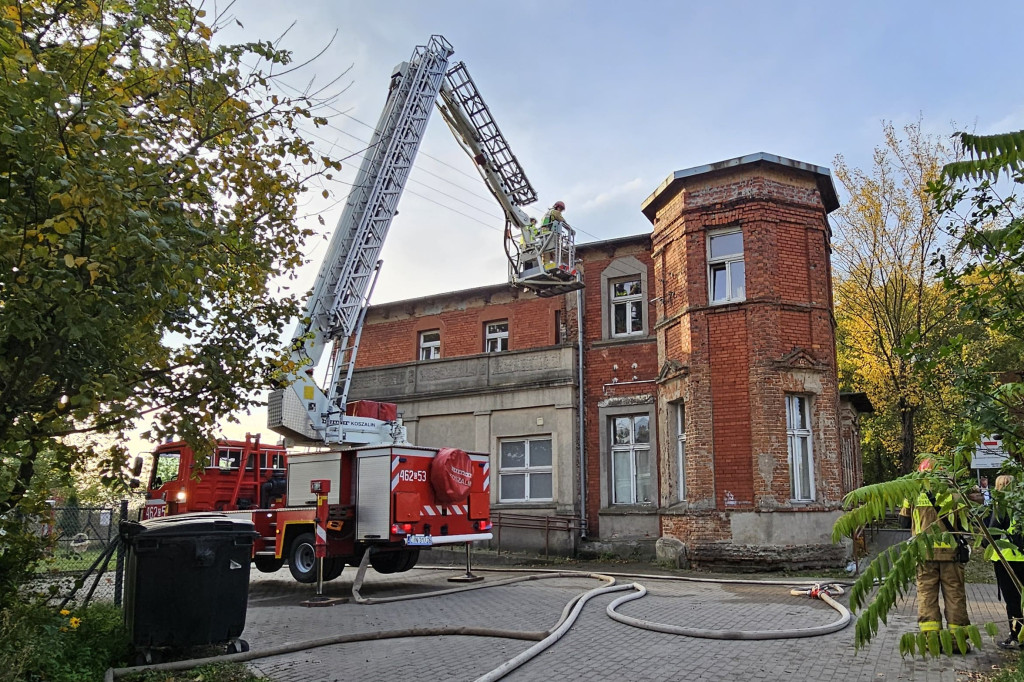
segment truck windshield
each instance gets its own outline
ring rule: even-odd
[[[160,487],[166,483],[177,479],[179,470],[180,456],[180,452],[160,452],[158,454],[154,469],[154,474],[150,488],[155,489]]]

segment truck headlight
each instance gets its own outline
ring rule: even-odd
[[[179,491],[176,495],[176,501],[180,503],[180,502],[184,502],[186,499],[186,495],[185,491]]]

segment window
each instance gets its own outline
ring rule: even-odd
[[[285,458],[284,454],[277,452],[272,452],[264,451],[262,454],[262,468],[281,469],[285,469]]]
[[[711,303],[738,301],[745,300],[745,271],[742,232],[737,231],[709,235],[709,294]]]
[[[809,397],[799,395],[785,395],[786,405],[787,434],[792,500],[813,501],[815,497],[813,470],[812,434],[810,428]]]
[[[507,319],[499,321],[489,322],[485,324],[485,329],[484,352],[499,352],[508,351],[509,345],[508,339],[509,333],[509,327]]]
[[[153,489],[159,488],[164,484],[177,479],[179,474],[180,456],[180,452],[161,452],[158,455],[155,465],[155,473],[152,480],[151,487]]]
[[[505,440],[500,442],[499,502],[540,501],[552,501],[552,440],[548,438]]]
[[[419,339],[419,360],[425,360],[435,359],[440,357],[440,330],[421,331]]]
[[[680,402],[675,405],[676,417],[676,446],[678,485],[678,490],[677,501],[684,502],[686,498],[685,455],[686,434],[685,429],[685,409],[684,404]]]
[[[236,449],[222,448],[217,450],[216,461],[210,463],[209,467],[218,467],[223,470],[236,469],[240,467],[242,455],[242,449]]]
[[[649,504],[653,502],[653,465],[650,446],[650,416],[645,414],[639,415],[615,417],[611,419],[613,504]]]
[[[612,336],[617,337],[639,334],[643,334],[643,319],[642,314],[643,296],[640,276],[629,279],[611,282]]]

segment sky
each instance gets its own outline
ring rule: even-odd
[[[463,61],[540,198],[527,212],[537,216],[559,199],[580,243],[648,232],[652,226],[640,212],[641,203],[674,171],[762,151],[830,168],[839,153],[851,167],[870,168],[872,149],[882,141],[882,121],[892,121],[897,127],[921,120],[926,131],[947,136],[956,128],[984,134],[1024,129],[1024,71],[1018,67],[1013,27],[1024,25],[1024,2],[881,2],[735,2],[532,0],[495,2],[463,0],[305,0],[298,2],[239,0],[233,5],[206,3],[208,14],[224,11],[234,18],[218,36],[223,42],[270,40],[293,52],[297,63],[314,60],[285,79],[289,87],[325,86],[337,94],[326,114],[331,126],[314,131],[316,147],[339,158],[364,149],[381,110],[392,69],[436,33],[454,45],[453,61]],[[372,301],[378,303],[503,282],[507,276],[502,242],[503,214],[436,111],[383,249],[384,267]],[[303,247],[310,261],[298,281],[299,289],[310,287],[360,160],[355,155],[322,199],[320,186],[309,193],[302,220],[319,234]],[[230,436],[244,435],[245,427],[229,427]]]

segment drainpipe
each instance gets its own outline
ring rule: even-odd
[[[576,290],[578,345],[578,442],[579,464],[580,505],[581,540],[587,537],[585,458],[584,439],[584,395],[583,354],[584,350],[583,331],[583,301],[582,290]]]

